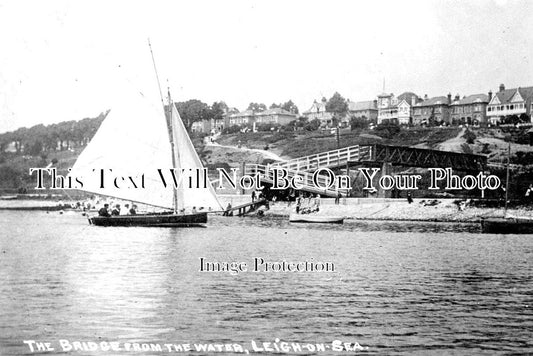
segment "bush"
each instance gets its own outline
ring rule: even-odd
[[[467,154],[473,154],[473,150],[472,149],[468,144],[464,143],[461,146],[462,151]]]
[[[281,127],[280,126],[279,124],[269,123],[265,123],[267,124],[261,124],[257,126],[257,131],[266,131],[270,132],[271,131],[276,130]]]
[[[224,134],[234,134],[240,132],[241,128],[239,125],[233,125],[223,129],[222,132]]]
[[[307,123],[304,127],[305,130],[310,131],[317,131],[321,124],[320,120],[316,119],[313,120]]]
[[[375,131],[376,135],[380,136],[380,137],[389,139],[395,136],[400,133],[401,129],[399,124],[392,122],[388,122],[386,121],[376,126]]]
[[[471,130],[466,130],[465,135],[464,133],[463,138],[465,138],[467,143],[469,144],[473,144],[475,142],[476,136]]]

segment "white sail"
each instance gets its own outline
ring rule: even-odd
[[[126,98],[122,92],[121,99],[110,111],[93,138],[81,154],[72,168],[70,175],[74,177],[80,177],[83,183],[82,190],[112,197],[143,203],[154,206],[173,209],[173,190],[171,185],[165,188],[161,181],[157,169],[168,170],[172,168],[172,154],[167,126],[163,108],[161,104],[146,97],[141,93],[135,93]],[[104,187],[101,186],[100,169],[104,169]],[[143,173],[144,175],[144,189],[140,186]],[[118,189],[114,181],[114,177],[120,177],[117,181]]]
[[[151,100],[139,92],[130,97],[123,97],[110,112],[89,144],[81,154],[70,172],[70,176],[79,178],[83,183],[81,190],[121,199],[169,209],[175,208],[174,194],[177,193],[176,210],[195,208],[199,211],[216,210],[223,210],[208,177],[203,180],[203,166],[197,154],[176,108],[172,105],[171,116],[172,138],[175,145],[171,147],[169,131],[163,108],[155,99]],[[184,171],[182,183],[175,191],[170,169],[175,169],[178,176]],[[201,186],[196,186],[196,174],[201,174]],[[190,187],[188,176],[193,173],[194,186]],[[103,188],[102,183],[101,169],[104,173]],[[164,175],[165,185],[159,171]],[[207,187],[203,187],[203,182],[207,183]],[[172,158],[174,148],[175,160]]]
[[[196,186],[190,187],[188,180],[183,179],[182,184],[178,187],[177,198],[178,209],[188,209],[193,207],[216,210],[221,210],[223,209],[209,180],[208,177],[203,178],[203,166],[183,123],[175,105],[172,105],[171,116],[173,132],[173,140],[175,143],[174,147],[176,159],[176,170],[193,173],[193,183],[196,183],[196,174],[198,173],[202,176],[198,179],[201,183],[200,187]],[[203,186],[204,181],[207,186]]]

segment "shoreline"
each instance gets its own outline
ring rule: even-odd
[[[336,205],[328,201],[321,204],[320,210],[316,215],[325,217],[342,216],[347,220],[360,221],[426,222],[467,223],[478,224],[485,218],[504,217],[505,208],[494,208],[467,206],[460,208],[454,203],[455,199],[443,199],[433,200],[417,199],[411,204],[403,200],[387,200],[381,201],[359,202],[355,204],[342,204]],[[265,211],[265,216],[271,216],[286,217],[295,212],[295,205],[284,202],[277,202],[271,205],[270,210]],[[507,209],[508,216],[533,216],[533,207],[528,206]]]
[[[341,200],[339,205],[334,204],[334,199],[322,198],[319,211],[315,216],[336,217],[342,216],[349,221],[376,221],[409,222],[448,223],[466,223],[475,224],[479,223],[485,218],[504,217],[504,208],[496,207],[495,208],[471,206],[467,205],[460,209],[453,199],[414,199],[412,205],[402,199],[350,198]],[[2,200],[0,204],[0,211],[49,211],[60,210],[57,202],[37,200]],[[266,217],[288,218],[290,214],[295,212],[295,202],[270,202],[270,210],[262,209]],[[219,195],[220,203],[225,207],[229,202],[233,205],[245,203],[250,201],[249,197],[242,195]],[[533,217],[533,206],[521,206],[507,209],[507,216]],[[70,203],[64,200],[63,205]],[[247,216],[254,216],[253,212]]]

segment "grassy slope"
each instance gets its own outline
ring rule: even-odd
[[[293,158],[330,150],[337,149],[337,137],[329,131],[299,132],[265,132],[225,135],[221,136],[217,141],[223,145],[236,146],[240,143],[243,147],[259,149],[263,149],[268,146],[269,150],[285,158]],[[342,130],[340,136],[340,148],[358,144],[369,144],[378,143],[394,145],[423,147],[463,152],[466,140],[461,136],[463,129],[455,127],[453,128],[418,128],[404,129],[398,134],[390,138],[381,138],[376,136],[376,132],[369,130]],[[5,156],[5,162],[0,165],[0,170],[5,171],[9,170],[18,172],[16,180],[0,176],[0,188],[15,188],[23,185],[30,188],[35,185],[35,178],[29,176],[28,171],[29,167],[44,167],[54,158],[58,159],[59,172],[65,175],[67,169],[73,165],[81,149],[73,151],[49,152],[47,162],[38,157],[18,156]],[[195,139],[194,143],[203,159],[211,170],[215,167],[242,167],[242,162],[251,163],[263,163],[265,157],[258,153],[235,149],[219,147],[203,147],[201,139]],[[491,161],[503,161],[506,156],[507,145],[502,132],[498,130],[474,129],[476,136],[474,143],[468,146],[475,153],[488,153]],[[512,151],[513,155],[518,151],[533,152],[533,147],[524,144],[512,143]]]

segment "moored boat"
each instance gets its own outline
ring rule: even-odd
[[[345,218],[338,216],[328,216],[308,214],[290,214],[289,219],[290,222],[299,223],[324,223],[343,224]]]
[[[488,218],[481,220],[481,228],[483,233],[504,234],[533,234],[533,218],[505,217],[507,218],[501,217],[499,218]]]
[[[107,217],[97,216],[89,218],[90,223],[97,226],[134,226],[157,227],[187,227],[200,226],[207,223],[207,213],[185,214],[170,214],[154,214],[132,215],[126,215]]]

